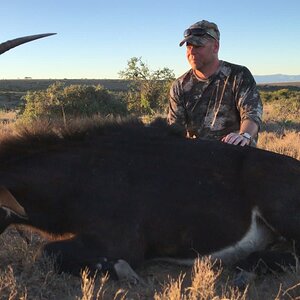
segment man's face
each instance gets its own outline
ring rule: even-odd
[[[187,43],[186,50],[186,54],[188,61],[190,64],[192,69],[195,70],[200,70],[200,71],[207,66],[208,66],[217,59],[218,48],[218,44],[219,43],[214,40],[207,40],[203,46],[197,46]]]

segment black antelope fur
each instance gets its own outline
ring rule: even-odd
[[[115,262],[124,261],[134,268],[140,265],[147,259],[169,257],[187,263],[198,256],[211,254],[213,258],[220,258],[226,264],[236,264],[238,259],[252,258],[261,252],[266,258],[270,257],[269,246],[279,237],[295,241],[296,248],[300,242],[300,162],[293,158],[258,149],[228,145],[220,142],[182,138],[161,120],[147,126],[138,121],[128,120],[116,122],[112,121],[92,126],[83,126],[77,130],[52,130],[46,128],[45,132],[24,132],[20,135],[5,139],[0,144],[0,233],[11,224],[24,224],[55,235],[68,235],[68,239],[51,242],[44,247],[44,253],[56,255],[60,270],[78,274],[81,269],[87,266],[92,270],[110,271],[119,275]]]

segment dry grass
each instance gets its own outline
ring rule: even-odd
[[[287,155],[295,158],[300,160],[300,132],[293,130],[284,130],[282,134],[275,133],[271,132],[261,132],[258,143],[258,147],[264,149],[278,153]]]
[[[40,245],[40,241],[37,237],[28,244],[24,240],[19,237],[17,231],[10,230],[0,237],[0,243],[2,246],[0,252],[1,269],[0,274],[0,299],[55,299],[63,298],[70,293],[72,286],[70,279],[70,275],[64,274],[57,274],[52,261],[48,259],[44,259],[36,260],[36,255],[38,252],[38,245]],[[71,283],[66,286],[65,282]]]
[[[134,286],[127,282],[116,282],[108,280],[108,276],[89,276],[89,270],[83,270],[80,278],[65,274],[56,274],[54,262],[46,258],[37,259],[38,249],[45,241],[35,234],[26,234],[30,242],[28,243],[21,237],[13,226],[0,237],[0,242],[2,246],[0,250],[0,299],[65,299],[88,300],[95,299],[100,300],[145,299],[166,300],[181,299],[185,300],[192,299],[230,299],[234,300],[245,299],[246,291],[239,291],[230,287],[227,283],[223,285],[224,278],[221,278],[221,269],[212,264],[209,259],[197,260],[191,273],[188,269],[184,275],[178,267],[154,265],[138,270],[145,282]]]
[[[206,258],[196,260],[190,277],[188,286],[184,288],[184,280],[187,274],[181,274],[176,278],[169,278],[169,280],[164,286],[162,291],[154,293],[154,299],[157,300],[203,300],[208,300],[212,299],[217,300],[225,299],[238,300],[242,300],[246,299],[247,292],[248,288],[244,289],[244,292],[239,290],[226,284],[222,285],[220,278],[222,271],[220,267],[215,268],[214,262],[213,264],[208,257]]]
[[[83,271],[80,278],[65,274],[56,274],[53,262],[47,258],[36,259],[39,247],[45,242],[36,234],[26,234],[29,239],[29,244],[21,238],[15,228],[11,228],[0,237],[1,248],[0,253],[0,299],[32,299],[39,300],[44,299],[109,300],[114,299],[118,300],[127,299],[184,300],[221,300],[266,299],[296,299],[300,294],[299,286],[300,278],[296,270],[291,269],[282,274],[274,274],[259,278],[244,290],[239,290],[231,286],[233,275],[227,270],[223,270],[207,258],[202,260],[197,260],[191,272],[188,268],[183,269],[175,266],[161,265],[150,265],[138,271],[146,283],[133,286],[127,282],[118,282],[110,281],[107,276],[90,277],[87,269]]]
[[[17,114],[15,111],[10,110],[6,111],[4,110],[0,110],[0,120],[4,120],[4,119],[9,121],[12,122],[16,120]]]
[[[298,269],[289,269],[279,275],[275,273],[264,277],[258,278],[244,290],[238,290],[231,287],[233,274],[229,270],[224,270],[211,263],[208,259],[197,260],[192,271],[188,269],[164,264],[148,264],[137,271],[146,283],[133,286],[127,282],[116,282],[109,280],[107,276],[90,277],[87,269],[83,271],[80,278],[65,274],[56,274],[54,262],[45,258],[37,259],[38,249],[45,241],[37,235],[32,233],[27,234],[27,243],[13,226],[0,236],[0,300],[29,299],[78,299],[86,300],[95,299],[103,300],[110,299],[136,299],[175,300],[212,299],[216,300],[259,299],[300,299],[300,275]],[[265,120],[259,140],[258,147],[283,154],[289,155],[300,160],[300,116],[294,115],[288,117],[277,115],[271,106],[266,106]],[[12,133],[14,129],[11,124],[2,124],[0,132],[0,139]]]
[[[280,154],[284,154],[295,158],[300,160],[300,116],[298,112],[292,113],[288,115],[282,115],[278,114],[278,112],[273,106],[269,104],[264,106],[264,122],[261,133],[260,132],[258,143],[258,148],[260,148],[275,152]]]

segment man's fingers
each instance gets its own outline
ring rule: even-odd
[[[237,133],[230,133],[221,140],[224,142],[230,144],[244,146],[249,144],[249,140],[241,135]]]
[[[234,133],[232,133],[228,134],[224,139],[224,142],[230,144],[234,144],[236,145],[241,141],[240,137],[241,138],[238,134]]]
[[[231,143],[231,141],[233,137],[235,134],[233,133],[231,133],[227,135],[221,140],[226,143]]]
[[[245,146],[249,144],[249,140],[243,137],[241,142],[238,144],[241,146]]]

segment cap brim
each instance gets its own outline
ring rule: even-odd
[[[207,40],[207,38],[203,37],[195,36],[191,35],[187,37],[181,41],[179,45],[180,47],[186,43],[189,43],[196,46],[203,46]]]
[[[180,47],[184,45],[186,42],[187,38],[186,38],[182,40],[179,45]]]

